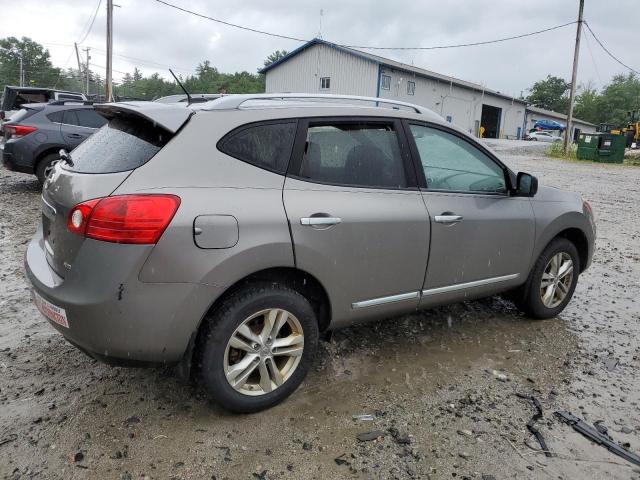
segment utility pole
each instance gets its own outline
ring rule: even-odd
[[[112,81],[112,70],[113,26],[113,0],[107,0],[107,34],[106,57],[106,68],[105,91],[106,102],[113,102]]]
[[[23,59],[23,55],[22,50],[18,50],[20,62],[20,87],[23,87],[24,85],[24,78]]]
[[[78,67],[79,75],[81,75],[81,65],[79,53],[77,42],[76,44],[74,41],[74,45],[77,59],[77,63]]]
[[[577,73],[581,35],[583,20],[584,0],[579,0],[579,10],[575,45],[573,65],[572,78],[571,82],[569,112],[568,112],[566,129],[564,139],[564,153],[568,153],[569,143],[569,137],[572,136],[572,131],[573,113],[575,96],[577,79]]]
[[[90,47],[86,47],[84,50],[86,53],[86,67],[85,71],[86,79],[86,83],[85,94],[89,96],[89,85],[90,75],[89,62],[91,58],[90,55]]]

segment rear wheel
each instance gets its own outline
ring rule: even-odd
[[[575,289],[580,271],[579,256],[575,245],[566,238],[555,238],[543,251],[535,264],[526,283],[516,295],[516,304],[528,315],[534,318],[543,319],[554,317],[562,312],[571,299]]]
[[[59,154],[53,153],[45,156],[38,162],[35,173],[41,185],[44,184],[47,177],[51,172],[56,162],[60,160]]]
[[[227,298],[206,321],[199,336],[196,358],[200,381],[218,403],[230,411],[247,413],[266,409],[284,400],[300,385],[312,363],[318,340],[318,326],[314,311],[307,299],[297,292],[286,287],[262,282],[248,287]]]

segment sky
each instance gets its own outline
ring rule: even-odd
[[[325,40],[346,45],[395,46],[409,47],[455,44],[488,40],[530,32],[573,21],[577,18],[578,0],[547,0],[525,1],[501,0],[425,0],[403,1],[328,0],[317,2],[301,0],[237,0],[233,2],[217,2],[209,0],[166,0],[171,3],[222,20],[292,37],[310,39],[321,35]],[[223,72],[243,71],[256,72],[268,55],[275,50],[292,50],[303,43],[241,30],[183,13],[152,0],[115,0],[114,17],[114,81],[137,66],[145,74],[157,72],[169,78],[168,67],[183,75],[193,73],[198,63],[206,60]],[[370,51],[376,54],[476,83],[509,95],[526,95],[532,84],[550,74],[570,80],[576,24],[539,35],[492,45],[430,51]],[[98,5],[98,0],[20,0],[20,8],[0,7],[0,36],[29,37],[49,48],[53,64],[59,67],[78,67],[72,43],[81,40]],[[640,71],[637,22],[640,17],[639,0],[585,0],[585,19],[604,44],[627,65]],[[629,72],[607,56],[588,33],[583,33],[577,82],[600,88],[615,74]],[[102,0],[93,28],[79,48],[90,47],[92,68],[104,76],[105,53],[106,0]]]

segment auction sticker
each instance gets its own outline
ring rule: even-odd
[[[38,293],[34,291],[33,293],[34,297],[34,301],[37,307],[42,314],[51,321],[64,327],[69,329],[69,326],[65,310],[53,304],[42,297]]]

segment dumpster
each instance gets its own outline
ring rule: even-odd
[[[626,139],[625,135],[606,133],[589,134],[581,133],[578,140],[577,158],[581,160],[589,160],[608,163],[622,163],[624,156],[626,144]]]
[[[577,154],[577,158],[581,160],[590,160],[594,161],[597,159],[599,136],[598,134],[590,134],[580,133],[578,140]]]

